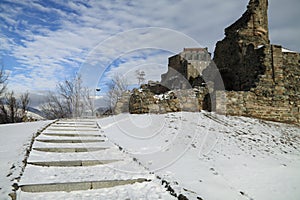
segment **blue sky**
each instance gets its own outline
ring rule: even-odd
[[[78,0],[74,1],[62,0],[0,0],[0,45],[1,61],[4,68],[9,74],[9,89],[19,92],[27,90],[31,93],[42,93],[48,90],[53,90],[58,82],[82,72],[86,86],[92,87],[104,87],[106,81],[116,73],[125,74],[133,85],[136,80],[133,72],[138,69],[146,70],[146,79],[159,80],[161,74],[167,70],[167,57],[181,51],[183,47],[191,47],[195,46],[208,47],[210,52],[213,52],[215,43],[224,37],[224,29],[240,17],[245,10],[248,0],[229,0],[225,1],[215,0],[162,0],[155,2],[147,0],[134,1],[108,0]],[[300,51],[300,28],[299,23],[300,13],[298,9],[300,5],[300,0],[271,0],[269,4],[269,15],[270,37],[272,43],[281,45],[292,50]]]

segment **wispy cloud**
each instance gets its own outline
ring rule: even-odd
[[[192,45],[208,46],[210,51],[213,51],[215,42],[223,38],[223,29],[241,16],[249,0],[238,1],[234,0],[223,1],[215,0],[179,0],[175,1],[163,0],[156,3],[147,0],[137,1],[111,1],[107,0],[101,1],[94,0],[86,1],[46,1],[17,0],[11,1],[3,0],[0,4],[0,19],[3,24],[0,28],[0,49],[4,60],[6,55],[16,58],[13,66],[7,66],[12,72],[10,78],[10,88],[18,90],[38,90],[53,89],[58,81],[71,76],[78,72],[85,73],[87,84],[94,88],[104,74],[108,79],[114,73],[119,72],[125,74],[140,66],[146,71],[148,79],[158,79],[161,72],[166,69],[167,54],[147,54],[134,57],[132,51],[141,53],[147,48],[166,50],[175,54],[189,43],[178,40],[178,35],[181,34],[195,41]],[[300,42],[298,38],[300,31],[297,25],[299,0],[288,0],[284,1],[270,1],[270,25],[271,39],[278,43],[299,51]],[[114,67],[108,68],[115,59],[126,57],[126,62]],[[166,30],[175,30],[176,34],[171,34],[171,31],[155,31],[148,29],[140,29],[146,27],[161,27]],[[281,6],[287,6],[286,10]]]

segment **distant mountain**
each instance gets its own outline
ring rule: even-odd
[[[101,115],[105,114],[106,113],[111,113],[111,110],[109,108],[105,107],[100,107],[96,109],[96,112],[100,114]]]
[[[28,111],[35,114],[41,116],[39,117],[45,118],[45,116],[43,112],[37,109],[32,107],[28,107]]]

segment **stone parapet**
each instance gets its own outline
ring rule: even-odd
[[[129,112],[134,114],[149,113],[158,113],[162,114],[163,113],[183,111],[194,112],[199,112],[203,107],[203,101],[208,93],[208,90],[205,88],[200,88],[198,89],[194,89],[178,90],[170,91],[164,94],[156,95],[148,90],[134,89],[130,98]]]

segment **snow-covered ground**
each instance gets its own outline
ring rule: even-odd
[[[70,153],[47,153],[47,157],[43,157],[45,153],[37,151],[31,151],[28,162],[49,160],[47,161],[94,159],[104,160],[109,159],[119,159],[123,161],[109,164],[110,170],[104,170],[105,166],[90,166],[88,171],[83,168],[71,168],[69,176],[63,168],[53,167],[43,169],[37,166],[29,166],[23,177],[23,183],[42,180],[46,182],[51,180],[46,177],[39,177],[39,171],[48,174],[62,174],[66,179],[82,181],[80,176],[90,181],[89,177],[97,179],[105,177],[112,170],[122,172],[122,174],[109,174],[109,178],[120,178],[135,175],[137,171],[143,169],[132,161],[138,162],[143,166],[144,172],[150,171],[154,173],[148,175],[153,181],[93,190],[65,192],[56,192],[34,193],[22,192],[21,199],[137,199],[141,197],[145,199],[175,199],[159,185],[162,180],[166,181],[175,191],[177,195],[181,194],[191,199],[216,200],[221,199],[276,200],[283,199],[296,200],[300,199],[300,130],[299,126],[277,123],[242,117],[228,117],[207,112],[193,113],[180,112],[160,115],[152,114],[138,115],[122,114],[97,120],[100,127],[98,139],[103,139],[108,142],[100,144],[85,144],[92,147],[101,147],[109,144],[110,149],[102,150],[100,155],[92,152]],[[48,122],[31,123],[4,125],[0,125],[0,153],[1,165],[0,180],[1,194],[0,199],[8,199],[6,195],[11,189],[11,179],[17,177],[28,146],[34,133]],[[68,140],[70,137],[48,135],[57,132],[56,124],[51,126],[45,133],[39,136],[39,140],[52,139]],[[33,147],[37,148],[46,146],[52,148],[60,145],[55,143],[43,144],[36,140]],[[66,126],[60,132],[70,133],[71,128]],[[97,131],[85,131],[92,136]],[[66,144],[68,148],[77,146],[74,144]],[[92,177],[89,172],[94,169],[95,173]],[[10,169],[13,164],[16,168]],[[118,150],[124,151],[124,155]],[[30,179],[31,175],[36,178]],[[72,174],[78,175],[74,178]],[[154,178],[158,176],[161,180]]]
[[[0,199],[2,200],[9,199],[8,195],[11,191],[11,186],[13,183],[13,179],[19,177],[23,165],[22,160],[25,158],[26,150],[30,144],[31,140],[38,130],[50,123],[50,121],[40,121],[38,122],[23,123],[13,124],[8,124],[0,125]]]
[[[228,117],[211,113],[186,113],[182,112],[159,115],[135,115],[123,114],[99,120],[98,122],[104,134],[112,141],[122,147],[125,151],[163,179],[169,182],[177,194],[183,194],[190,199],[195,199],[199,197],[206,200],[231,199],[279,200],[283,199],[296,200],[300,199],[300,128],[296,126],[242,117]]]
[[[81,119],[71,120],[61,120],[52,124],[39,135],[34,142],[23,174],[19,183],[19,189],[16,193],[18,200],[47,199],[70,199],[74,200],[91,199],[110,200],[121,199],[160,199],[165,200],[170,199],[174,199],[161,184],[159,179],[142,166],[131,157],[120,150],[119,147],[109,141],[100,131],[95,121],[88,121]]]

